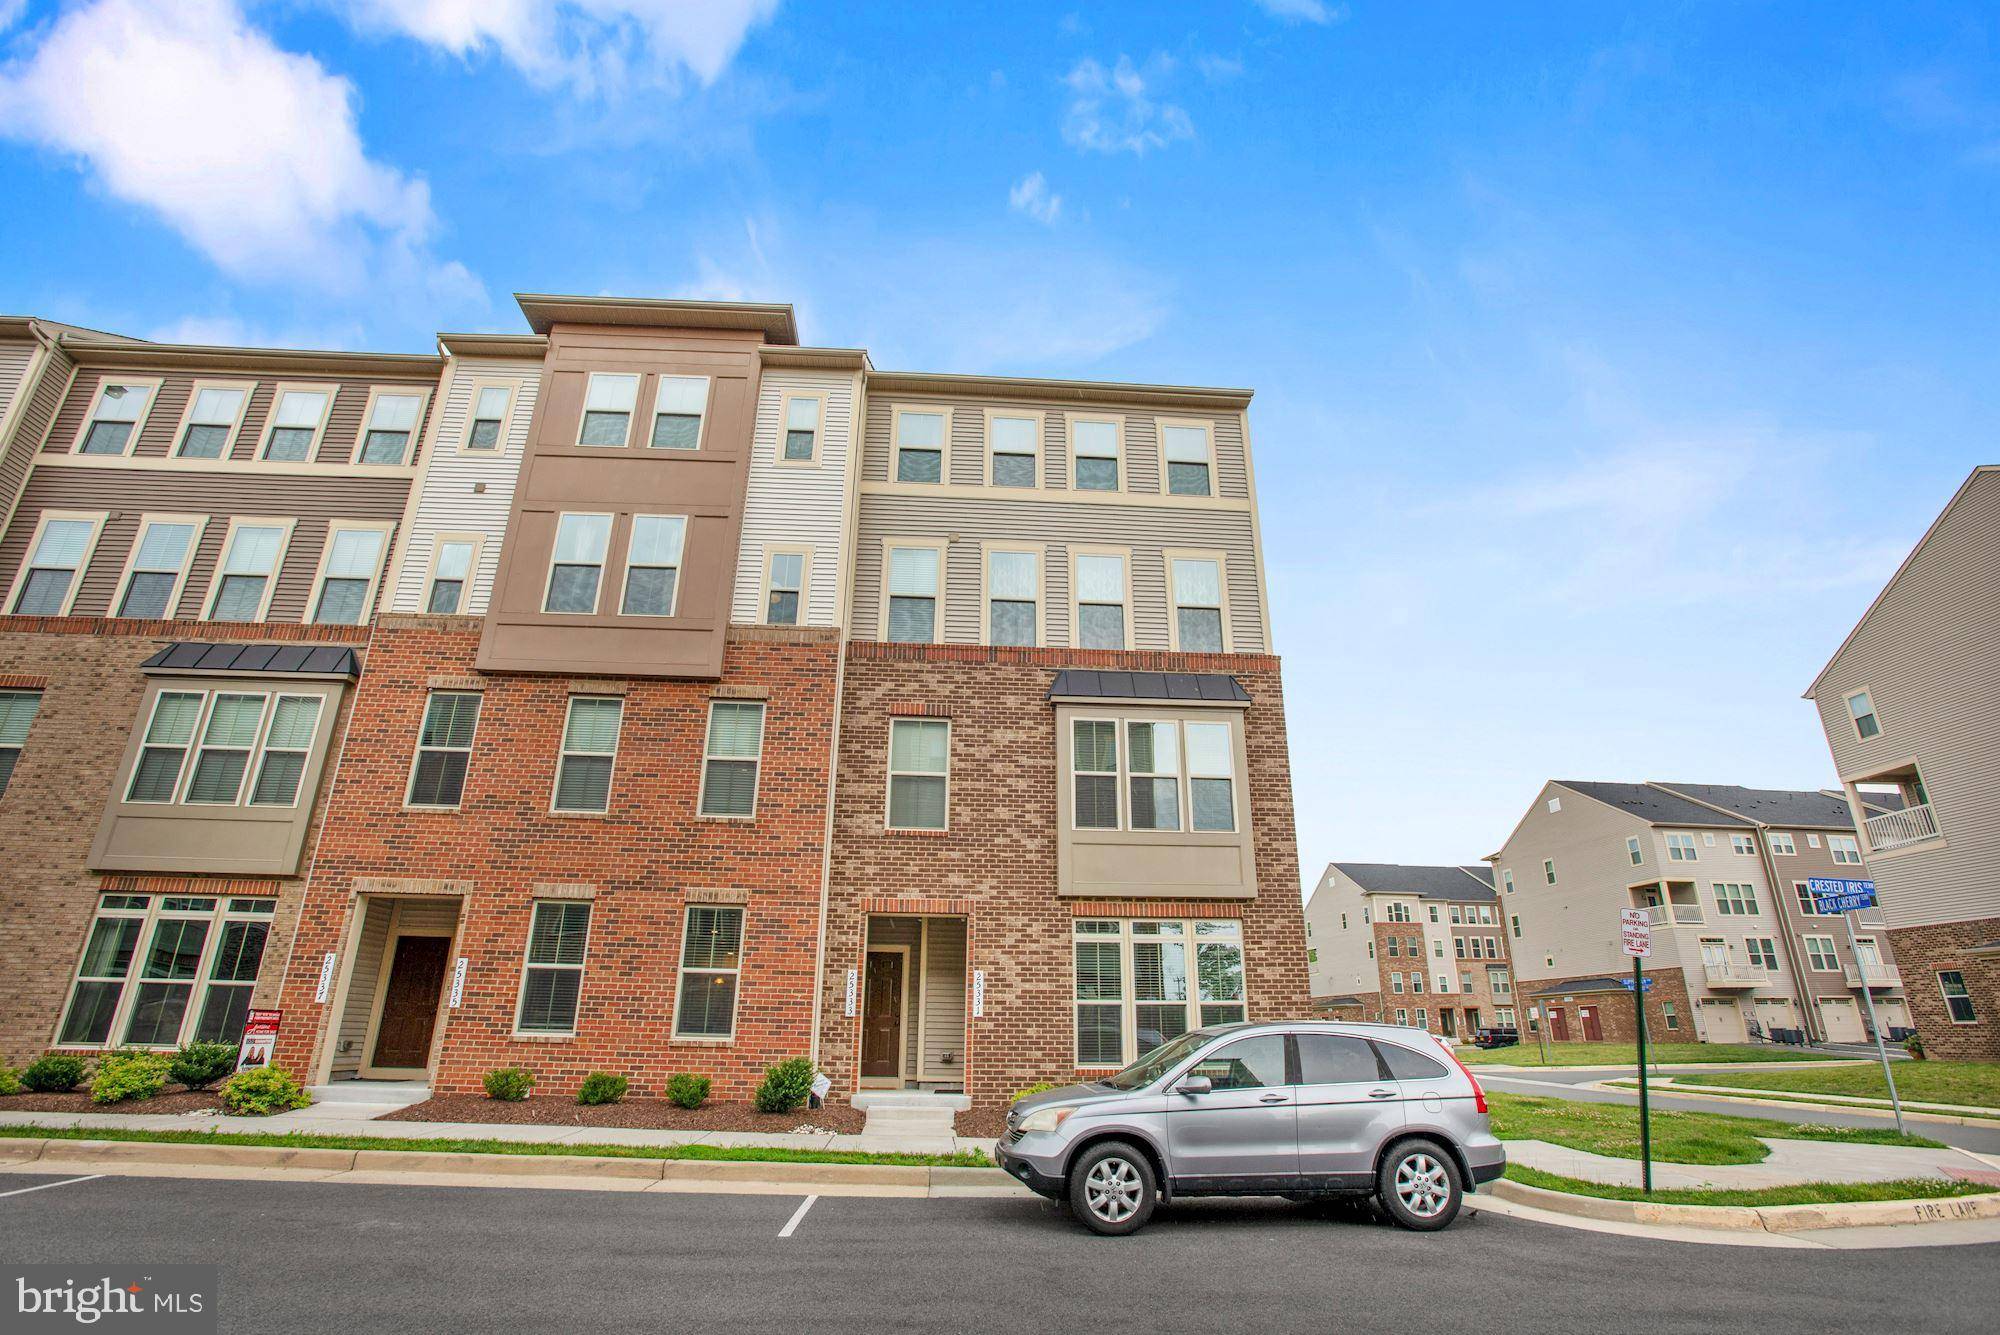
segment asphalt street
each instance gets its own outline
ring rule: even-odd
[[[364,1332],[618,1329],[752,1331],[1385,1331],[1440,1329],[1557,1332],[1756,1330],[1760,1335],[1862,1329],[1989,1332],[2000,1295],[2000,1245],[1826,1253],[1660,1243],[1480,1214],[1432,1236],[1403,1233],[1353,1208],[1332,1211],[1267,1200],[1177,1204],[1131,1239],[1097,1239],[1040,1200],[821,1198],[801,1213],[804,1196],[691,1195],[108,1177],[5,1196],[51,1178],[0,1173],[0,1257],[17,1262],[219,1263],[221,1329]]]

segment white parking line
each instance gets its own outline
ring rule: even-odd
[[[810,1195],[805,1198],[777,1236],[781,1239],[790,1238],[807,1213],[818,1199],[818,1195]]]
[[[96,1174],[40,1184],[8,1191],[0,1192],[0,1198],[9,1197],[99,1179],[106,1175]]]

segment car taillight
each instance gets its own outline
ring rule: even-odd
[[[1477,1079],[1465,1064],[1457,1057],[1455,1052],[1447,1048],[1447,1054],[1463,1073],[1473,1089],[1476,1113],[1487,1114],[1489,1110],[1483,1090]]]

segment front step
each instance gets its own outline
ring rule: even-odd
[[[390,1081],[344,1080],[321,1085],[309,1086],[307,1091],[313,1098],[316,1105],[360,1105],[376,1109],[402,1108],[426,1101],[431,1097],[431,1089],[426,1081]]]
[[[864,1109],[868,1115],[861,1135],[904,1142],[949,1143],[954,1135],[954,1112],[968,1103],[964,1095],[950,1095],[919,1091],[872,1091],[855,1097],[855,1105]]]

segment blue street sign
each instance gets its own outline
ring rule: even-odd
[[[1834,878],[1809,878],[1806,884],[1813,898],[1816,912],[1822,914],[1837,914],[1874,906],[1876,902],[1876,888],[1874,880],[1858,880]]]
[[[1654,980],[1649,977],[1643,979],[1643,991],[1651,991],[1654,987]],[[1633,984],[1631,979],[1620,978],[1619,983],[1626,990],[1632,990]]]

